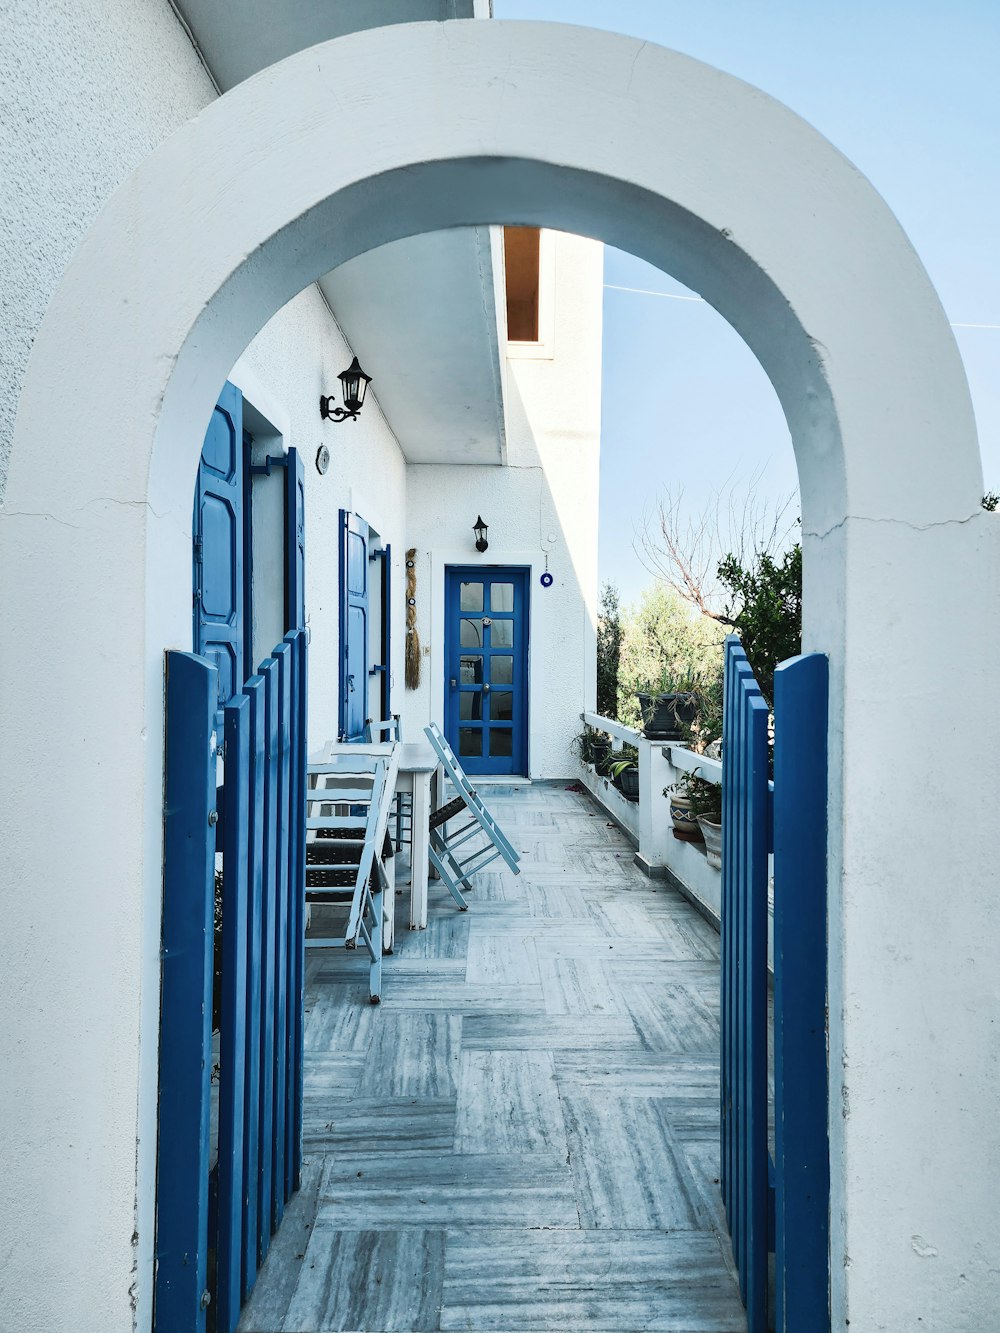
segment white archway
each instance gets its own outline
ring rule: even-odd
[[[803,503],[808,645],[831,654],[831,1031],[834,1323],[907,1330],[934,1309],[964,1327],[1000,1302],[1000,1281],[978,1239],[989,1234],[999,1074],[986,1058],[996,1002],[988,948],[998,931],[985,845],[959,850],[927,831],[968,816],[993,833],[1000,728],[985,707],[999,633],[980,624],[985,583],[996,597],[997,530],[980,511],[981,473],[967,386],[952,335],[929,281],[891,214],[863,177],[805,123],[755,89],[679,55],[629,39],[549,24],[459,22],[376,29],[302,52],[228,93],[159,148],[110,200],[71,262],[39,332],[22,394],[0,539],[2,668],[2,796],[10,848],[0,945],[0,997],[15,1021],[0,1028],[0,1066],[16,1096],[0,1210],[13,1289],[43,1288],[48,1326],[131,1328],[130,1283],[145,1327],[151,1287],[162,786],[162,651],[190,645],[190,485],[217,386],[260,326],[304,285],[357,253],[408,234],[477,222],[539,223],[598,237],[660,266],[705,296],[749,342],[777,390],[793,433]],[[53,831],[65,845],[65,874],[53,875]],[[974,786],[941,787],[938,774],[952,771]],[[234,215],[228,206],[235,181],[247,206]],[[970,586],[969,567],[991,571]]]

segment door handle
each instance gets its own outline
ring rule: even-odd
[[[487,694],[490,690],[490,685],[488,684],[484,684],[483,687],[483,692]]]

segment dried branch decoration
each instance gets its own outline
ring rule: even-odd
[[[417,689],[420,684],[420,670],[421,648],[416,625],[416,570],[415,566],[416,548],[410,548],[406,553],[406,631],[405,654],[405,684],[408,689]]]

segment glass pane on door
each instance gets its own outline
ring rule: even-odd
[[[463,691],[459,698],[459,716],[462,721],[481,720],[483,695],[479,690],[474,691]]]
[[[460,646],[464,648],[483,648],[483,619],[462,618],[460,622]]]
[[[491,685],[511,685],[513,681],[513,656],[493,654],[490,659]]]
[[[490,721],[513,721],[513,691],[500,691],[494,690],[490,695]]]
[[[491,628],[491,648],[512,648],[514,643],[514,620],[493,620]]]
[[[511,613],[514,609],[514,585],[510,583],[492,583],[490,593],[490,602],[491,612],[496,613],[506,612]],[[469,609],[481,609],[477,607]]]
[[[459,756],[464,757],[480,757],[482,753],[483,731],[480,727],[459,727]]]
[[[484,587],[483,583],[462,582],[460,586],[460,611],[482,612],[484,608]]]
[[[463,655],[460,658],[460,683],[464,685],[483,684],[483,656]]]
[[[490,742],[489,751],[491,757],[510,757],[513,752],[512,740],[513,736],[512,728],[508,727],[497,728],[492,726],[489,731]]]

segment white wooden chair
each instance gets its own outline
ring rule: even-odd
[[[452,749],[435,723],[425,728],[425,732],[456,792],[456,796],[431,814],[429,822],[429,859],[462,911],[469,908],[463,892],[472,889],[471,877],[500,857],[515,874],[520,874],[519,855],[502,831],[469,781]],[[456,828],[454,821],[465,813],[471,817]]]
[[[360,939],[370,955],[369,993],[372,1003],[380,1002],[382,957],[393,952],[395,900],[392,853],[387,834],[399,760],[398,746],[393,745],[377,755],[350,754],[327,747],[321,760],[308,765],[306,871],[305,894],[307,904],[342,908],[348,915],[343,936],[308,936],[305,946],[356,948]]]
[[[408,793],[397,792],[394,801],[395,833],[394,842],[396,852],[400,851],[403,844],[412,842],[412,798]],[[402,742],[402,730],[400,714],[393,714],[389,719],[366,719],[364,735],[367,742]]]

